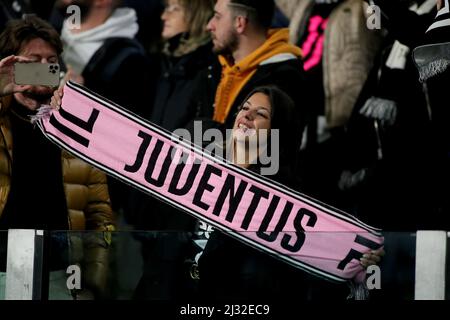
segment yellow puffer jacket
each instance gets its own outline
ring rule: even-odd
[[[115,223],[111,207],[105,174],[93,167],[66,152],[62,152],[63,181],[68,211],[68,222],[71,231],[93,230],[108,232],[114,230]],[[78,235],[69,237],[72,263],[79,263],[83,259],[85,266],[84,280],[87,286],[96,291],[101,290],[106,282],[107,264],[107,254],[109,243],[108,238],[109,234],[100,233],[96,236],[91,236],[87,242],[85,237]],[[0,219],[6,204],[10,190],[12,172],[12,151],[13,145],[10,119],[6,111],[11,101],[11,97],[3,97],[0,101]]]

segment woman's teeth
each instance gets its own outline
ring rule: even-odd
[[[246,125],[242,124],[241,125],[240,123],[239,128],[245,132],[249,129]]]
[[[239,124],[238,129],[238,133],[239,133],[243,136],[247,137],[252,136],[256,133],[256,130],[247,126],[248,125],[243,124]]]

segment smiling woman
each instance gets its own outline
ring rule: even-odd
[[[232,150],[233,154],[233,161],[236,165],[247,168],[259,173],[260,158],[265,149],[269,150],[273,153],[273,150],[277,150],[279,154],[272,154],[271,155],[271,161],[277,161],[279,165],[279,170],[271,178],[291,187],[295,187],[295,183],[293,180],[297,159],[297,151],[300,145],[299,138],[295,131],[299,124],[298,118],[295,113],[295,106],[293,101],[285,92],[274,86],[265,86],[256,88],[249,94],[240,108],[236,116],[233,128]],[[240,163],[238,156],[239,154],[256,155],[259,159],[252,159],[246,156],[246,163]],[[277,130],[277,139],[269,139],[273,130]],[[258,146],[258,150],[250,150],[252,145]],[[254,138],[258,139],[257,143],[248,143]],[[272,145],[275,142],[276,146]]]
[[[265,145],[270,150],[279,149],[278,154],[271,154],[272,160],[275,156],[279,164],[279,169],[276,174],[268,177],[273,180],[295,189],[297,184],[295,180],[296,156],[300,143],[300,137],[295,134],[299,117],[295,116],[295,106],[293,101],[286,93],[274,86],[266,86],[254,89],[247,97],[239,109],[234,122],[232,138],[226,145],[236,155],[243,153],[247,154],[245,163],[239,163],[237,157],[233,157],[234,164],[248,169],[253,172],[258,173],[261,166],[259,159],[251,159],[251,153],[259,158],[263,151],[261,147]],[[246,246],[231,238],[219,232],[213,232],[209,239],[198,263],[201,295],[209,299],[242,299],[257,298],[268,299],[278,297],[283,293],[287,283],[283,280],[286,274],[294,273],[293,281],[301,278],[302,273],[293,269],[269,256]],[[258,150],[251,150],[249,140],[255,137],[263,139],[273,134],[277,129],[279,140],[267,139],[266,143],[258,141]],[[271,143],[277,143],[279,148],[272,148]],[[267,135],[260,134],[265,131],[269,131]],[[302,288],[295,288],[297,294]]]

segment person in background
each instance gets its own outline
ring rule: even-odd
[[[440,188],[433,180],[439,173],[432,173],[435,169],[432,147],[431,124],[427,98],[419,81],[411,52],[420,42],[425,32],[437,13],[433,3],[430,7],[429,1],[413,0],[409,1],[401,0],[373,0],[382,12],[382,24],[384,36],[379,52],[355,105],[352,115],[347,125],[345,146],[341,148],[344,170],[338,185],[342,191],[341,198],[348,200],[346,211],[351,211],[363,220],[386,231],[407,232],[430,228],[434,219],[422,220],[422,212],[427,211],[430,216],[434,215]],[[412,198],[418,199],[412,203],[408,200]],[[413,157],[410,150],[415,150]]]
[[[274,0],[218,0],[215,6],[215,13],[207,27],[211,34],[213,41],[213,51],[220,57],[199,78],[195,103],[197,120],[202,120],[204,129],[213,128],[228,129],[232,128],[234,115],[245,98],[255,87],[266,85],[276,85],[284,91],[294,100],[298,119],[302,120],[298,129],[300,136],[304,126],[304,116],[307,106],[303,103],[304,95],[308,90],[305,82],[301,59],[301,49],[289,43],[289,29],[271,29],[275,8]]]
[[[170,131],[185,127],[195,114],[195,110],[188,109],[193,98],[194,85],[199,72],[207,68],[214,58],[210,35],[206,30],[206,26],[213,13],[213,0],[168,0],[164,11],[161,17],[163,24],[162,38],[164,39],[164,47],[160,65],[160,74],[150,120],[155,123]]]
[[[206,30],[206,26],[213,13],[213,0],[167,0],[161,18],[163,24],[162,37],[164,41],[164,48],[160,60],[160,67],[158,83],[152,109],[150,114],[146,113],[140,114],[145,118],[171,132],[184,127],[194,118],[196,109],[191,108],[195,92],[195,87],[200,71],[207,68],[214,58],[210,35]],[[185,233],[193,231],[195,223],[194,219],[172,207],[136,190],[131,190],[125,212],[127,222],[133,225],[135,229],[156,231],[156,238],[144,240],[143,254],[145,263],[143,276],[134,295],[139,299],[169,299],[183,295],[182,277],[185,273],[183,267],[183,252],[189,238]]]
[[[143,46],[148,54],[155,54],[161,51],[161,45],[160,36],[162,28],[159,18],[164,7],[163,0],[122,0],[122,6],[134,9],[137,15],[137,20],[139,27],[138,31],[135,37]],[[68,6],[72,5],[72,0],[56,0],[50,16],[49,21],[58,31],[62,30],[64,21],[67,16],[73,16],[73,11],[67,12]]]
[[[40,105],[49,104],[55,88],[43,86],[19,86],[14,83],[14,64],[27,62],[58,63],[62,48],[62,44],[58,34],[48,23],[34,16],[28,16],[21,20],[12,20],[0,36],[0,176],[0,230],[17,229],[38,229],[50,231],[60,230],[83,231],[114,231],[115,220],[111,208],[105,174],[59,149],[42,135],[38,128],[30,124],[30,116],[35,115]],[[48,273],[44,273],[44,300],[46,297],[45,292],[55,295],[57,299],[95,297],[100,298],[105,296],[108,268],[108,244],[101,236],[94,241],[84,243],[84,249],[70,244],[73,256],[79,256],[81,260],[72,262],[81,264],[83,277],[83,291],[68,292],[65,271],[68,265],[61,265],[60,261],[54,261],[47,253],[44,258],[44,270],[54,271],[64,269],[63,275],[50,283],[50,289],[45,287],[48,283]],[[64,292],[56,292],[51,286],[63,283]],[[5,272],[5,261],[0,262],[0,271]],[[59,253],[53,252],[53,258]],[[64,246],[69,248],[69,242]]]
[[[74,28],[68,19],[64,22],[61,36],[64,47],[62,57],[69,70],[72,79],[82,84],[89,89],[137,114],[148,113],[153,99],[156,85],[155,68],[140,43],[134,38],[138,31],[137,19],[135,10],[130,8],[121,8],[121,0],[67,0],[65,5],[78,5],[81,10],[81,23],[80,28]],[[121,212],[129,191],[129,187],[114,179],[108,178],[112,204],[115,211]]]
[[[382,36],[379,30],[367,28],[366,4],[361,0],[276,0],[279,7],[290,19],[290,40],[302,48],[305,76],[310,86],[310,93],[303,102],[310,107],[306,120],[307,124],[300,157],[299,172],[303,192],[324,202],[337,207],[341,206],[341,196],[338,187],[338,182],[342,169],[341,151],[343,147],[346,127],[358,97],[375,60]]]

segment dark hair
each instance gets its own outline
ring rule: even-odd
[[[63,50],[63,46],[58,33],[50,24],[34,15],[27,15],[22,19],[18,19],[10,21],[0,36],[0,57],[3,58],[12,55],[17,55],[23,46],[31,40],[39,38],[49,43],[56,51],[59,56]]]
[[[274,0],[230,0],[230,5],[233,10],[238,11],[245,11],[249,19],[258,26],[262,28],[266,29],[270,28],[275,11],[275,4]]]
[[[244,104],[254,93],[262,93],[268,96],[271,107],[271,130],[278,129],[280,141],[279,150],[280,170],[278,176],[272,178],[289,186],[295,186],[295,175],[302,136],[299,133],[298,128],[302,125],[294,102],[289,95],[277,87],[272,85],[258,87],[251,91],[244,101]],[[271,138],[268,143],[269,150],[271,150]]]

